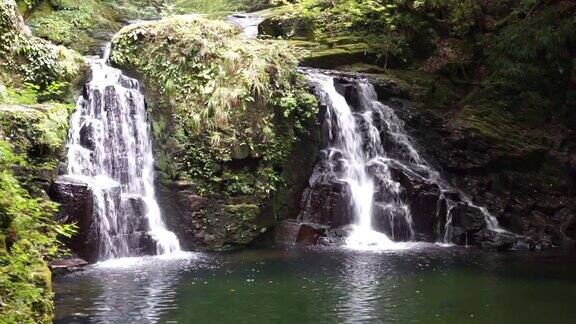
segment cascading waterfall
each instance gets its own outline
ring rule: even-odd
[[[77,108],[71,119],[68,144],[68,162],[67,169],[68,177],[80,180],[88,185],[93,195],[93,214],[100,242],[99,253],[99,260],[130,256],[150,237],[156,242],[156,254],[165,254],[180,251],[179,242],[175,234],[167,230],[162,218],[159,206],[155,198],[152,148],[144,100],[138,81],[127,77],[118,69],[113,68],[107,64],[110,48],[108,44],[102,59],[95,59],[90,62],[92,80],[86,84],[85,94],[78,99]]]
[[[372,177],[368,174],[366,167],[371,157],[364,149],[361,135],[357,128],[356,119],[344,97],[338,93],[335,87],[333,78],[318,74],[309,74],[308,77],[313,83],[318,84],[330,102],[330,120],[336,121],[338,132],[330,132],[329,139],[332,146],[328,149],[328,155],[335,163],[330,164],[332,168],[341,168],[340,180],[348,184],[351,191],[351,201],[354,212],[355,227],[346,244],[353,247],[367,245],[385,245],[394,244],[387,236],[372,229],[372,208],[374,192],[374,183]],[[372,130],[369,145],[376,148],[380,147],[378,137]]]
[[[431,169],[418,153],[404,129],[402,121],[397,117],[393,109],[379,102],[373,85],[365,81],[357,82],[358,103],[353,107],[336,88],[334,77],[315,71],[305,71],[306,76],[316,88],[319,95],[328,108],[326,114],[327,132],[329,147],[325,150],[330,173],[335,174],[338,181],[346,183],[350,192],[350,200],[354,221],[354,226],[345,243],[348,247],[356,249],[385,249],[399,247],[394,241],[403,240],[415,240],[410,206],[407,201],[403,201],[402,186],[391,173],[396,169],[411,177],[436,186],[441,190],[438,200],[439,205],[443,200],[446,204],[446,222],[437,229],[438,242],[449,243],[452,232],[451,214],[455,203],[444,196],[446,192],[455,192],[441,178],[435,170]],[[500,231],[496,219],[490,215],[486,209],[473,205],[466,197],[462,196],[464,203],[481,211],[490,229]],[[375,231],[374,212],[376,208],[387,220],[387,224],[381,224]],[[386,228],[389,236],[381,232],[381,228]]]

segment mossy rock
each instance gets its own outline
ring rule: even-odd
[[[58,163],[63,160],[68,130],[68,122],[70,113],[74,106],[63,104],[37,104],[35,105],[0,105],[0,134],[7,138],[14,152],[23,157],[26,163],[13,169],[16,175],[26,189],[35,196],[44,196],[44,191],[55,177]]]
[[[257,39],[247,39],[233,26],[225,22],[212,20],[197,15],[174,16],[153,22],[144,22],[126,27],[114,37],[111,60],[117,65],[137,76],[143,83],[152,125],[158,170],[162,183],[186,182],[190,184],[185,188],[162,188],[162,201],[171,210],[182,209],[172,214],[177,220],[168,220],[169,224],[187,224],[181,236],[188,246],[219,249],[229,246],[245,246],[277,222],[276,215],[270,208],[278,190],[283,190],[284,176],[298,141],[307,136],[316,121],[317,101],[307,90],[307,83],[297,70],[298,60],[294,50],[287,43]],[[175,190],[176,200],[166,190]],[[299,181],[306,183],[308,174]],[[190,204],[190,200],[203,203]],[[191,205],[198,206],[193,212]]]
[[[26,13],[26,20],[34,35],[48,40],[56,44],[66,46],[85,54],[100,54],[100,47],[130,19],[158,17],[159,9],[152,5],[152,1],[139,1],[135,0],[119,2],[112,1],[82,0],[75,1],[61,0],[43,0]]]
[[[232,214],[237,217],[239,217],[243,221],[251,221],[255,220],[260,213],[260,209],[257,205],[249,204],[241,204],[237,205],[224,205],[223,212]]]
[[[267,37],[291,39],[296,38],[300,39],[313,40],[315,39],[314,25],[313,21],[294,12],[291,6],[276,7],[278,8],[269,9],[255,13],[257,15],[263,18],[263,20],[258,27],[260,35]]]

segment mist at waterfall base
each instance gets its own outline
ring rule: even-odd
[[[557,255],[552,251],[521,253],[494,253],[459,247],[443,248],[427,245],[422,248],[374,253],[342,249],[326,249],[252,250],[223,254],[198,254],[193,258],[168,261],[142,257],[138,266],[114,267],[93,266],[82,272],[54,278],[56,323],[332,323],[336,322],[427,323],[573,323],[573,302],[576,297],[576,255]]]
[[[90,61],[91,79],[86,85],[85,94],[78,99],[77,108],[71,119],[68,146],[68,161],[67,174],[63,181],[74,181],[87,184],[93,197],[94,206],[93,217],[97,228],[92,235],[99,237],[98,248],[98,260],[109,260],[141,254],[142,242],[149,238],[155,241],[157,255],[162,255],[180,252],[179,241],[174,234],[166,229],[155,195],[152,147],[144,100],[137,80],[127,77],[119,70],[112,67],[107,64],[110,47],[109,43],[105,48],[103,58]]]

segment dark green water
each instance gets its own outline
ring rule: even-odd
[[[190,258],[178,260],[146,259],[130,266],[114,267],[94,267],[83,272],[55,279],[57,323],[267,323],[332,323],[336,322],[423,323],[576,323],[576,256],[558,251],[527,253],[486,253],[474,249],[427,246],[408,250],[383,253],[368,253],[340,250],[312,250],[300,249],[256,250],[225,254],[194,254]]]

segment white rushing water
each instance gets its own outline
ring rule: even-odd
[[[329,150],[331,154],[342,154],[340,161],[344,163],[343,171],[340,179],[348,184],[351,190],[351,197],[355,220],[355,226],[353,232],[348,238],[346,244],[352,248],[365,249],[369,248],[380,249],[391,248],[396,244],[384,234],[372,230],[372,210],[374,191],[374,182],[371,176],[367,173],[366,168],[370,158],[364,151],[361,135],[357,128],[356,120],[344,97],[335,89],[333,77],[319,74],[308,74],[308,78],[322,89],[330,102],[328,113],[332,116],[338,125],[338,132],[329,134],[330,140],[333,145]],[[379,145],[379,136],[370,131],[372,144]]]
[[[326,119],[330,146],[327,149],[331,169],[338,176],[338,180],[347,183],[350,190],[350,198],[354,216],[354,227],[345,244],[351,249],[370,250],[400,249],[408,247],[408,243],[394,242],[395,237],[389,237],[383,233],[374,230],[373,217],[373,210],[375,206],[386,211],[389,216],[389,224],[391,235],[395,233],[394,227],[400,217],[407,228],[406,239],[413,240],[412,218],[409,205],[401,199],[401,184],[393,180],[389,167],[399,168],[416,177],[438,185],[442,190],[441,199],[449,187],[440,177],[421,157],[405,131],[402,122],[391,108],[379,102],[374,88],[370,83],[361,81],[357,84],[359,106],[355,109],[349,105],[344,96],[337,91],[333,77],[319,72],[306,71],[305,73],[310,82],[316,86],[328,107]],[[447,199],[447,223],[438,230],[440,242],[449,243],[452,232],[451,219],[451,211],[454,205]],[[397,149],[393,158],[384,148],[379,130],[375,125],[375,118],[384,123],[389,142]],[[463,197],[465,203],[481,210],[485,216],[489,228],[499,230],[498,222],[486,209],[473,205],[467,198]],[[375,182],[379,183],[380,192],[375,192],[376,188]],[[370,172],[370,169],[377,169],[377,172]],[[379,197],[376,202],[375,195]]]
[[[99,259],[105,260],[134,255],[134,250],[140,248],[142,244],[141,232],[148,233],[156,242],[156,252],[160,255],[180,251],[179,242],[175,234],[167,230],[162,218],[159,206],[155,196],[152,147],[144,100],[138,81],[127,77],[118,69],[112,67],[107,64],[110,48],[108,44],[102,58],[90,61],[91,79],[86,85],[85,94],[78,99],[76,112],[71,117],[68,145],[68,177],[87,183],[93,193],[94,207],[93,216],[98,227],[100,246]]]
[[[228,16],[227,21],[232,24],[239,28],[243,31],[243,35],[247,38],[256,38],[259,33],[258,28],[260,24],[263,20],[261,17],[251,14],[245,13],[236,13]]]

